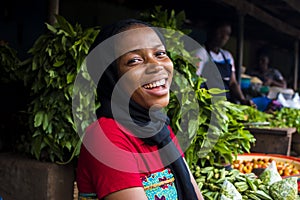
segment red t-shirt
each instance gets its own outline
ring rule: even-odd
[[[111,193],[124,189],[132,187],[143,187],[141,178],[154,172],[163,170],[165,168],[162,163],[156,146],[150,146],[146,144],[139,138],[134,136],[112,119],[102,117],[88,127],[85,135],[78,160],[77,173],[77,182],[79,193],[96,193],[99,199],[101,199]],[[176,140],[175,136],[170,127],[168,127],[170,131],[172,140],[178,148],[183,157],[183,154],[179,147],[178,141]]]

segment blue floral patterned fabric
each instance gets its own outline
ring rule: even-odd
[[[170,169],[166,169],[162,171],[154,173],[151,174],[142,178],[142,182],[144,187],[145,192],[148,198],[148,200],[176,200],[178,199],[174,181],[174,177]]]

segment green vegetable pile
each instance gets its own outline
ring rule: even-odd
[[[281,110],[275,112],[273,117],[270,121],[270,126],[275,127],[295,127],[298,133],[300,133],[300,109],[283,107]]]
[[[239,200],[249,199],[258,200],[295,200],[299,198],[298,193],[297,186],[297,177],[292,177],[279,180],[271,184],[264,180],[265,176],[258,177],[253,173],[245,174],[236,169],[227,169],[223,166],[219,165],[215,165],[201,168],[201,167],[197,165],[193,165],[191,169],[193,174],[205,200],[218,200],[222,199]]]
[[[296,143],[298,134],[300,134],[300,109],[294,108],[284,107],[271,113],[266,113],[258,110],[249,106],[244,109],[244,113],[245,117],[244,122],[248,123],[250,126],[248,127],[269,128],[296,128],[296,132],[293,137],[293,142],[292,149],[297,153],[299,152],[298,151],[294,145]],[[268,122],[268,125],[264,125],[263,127],[259,126],[256,125],[255,122],[263,122]],[[251,126],[252,123],[250,122],[254,122]]]
[[[284,107],[279,110],[277,110],[272,113],[266,113],[258,110],[249,106],[237,105],[244,110],[245,119],[243,120],[246,122],[267,122],[271,123],[267,126],[270,127],[278,127],[282,128],[295,127],[298,133],[300,133],[300,109]]]

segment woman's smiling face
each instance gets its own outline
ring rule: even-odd
[[[120,80],[120,85],[126,92],[130,94],[133,101],[134,101],[143,107],[148,109],[152,107],[155,108],[162,108],[168,105],[169,101],[169,91],[172,79],[173,71],[173,64],[170,58],[167,56],[165,47],[156,33],[153,29],[140,25],[135,25],[128,29],[128,31],[122,32],[122,36],[116,40],[117,49],[116,51],[117,55],[122,55],[117,61],[118,69]]]

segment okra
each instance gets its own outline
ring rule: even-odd
[[[208,185],[211,191],[219,191],[221,188],[218,186],[212,183],[211,183]]]
[[[270,196],[263,191],[262,190],[258,190],[255,192],[255,196],[256,195],[260,198],[264,200],[274,200],[270,197],[272,196]]]
[[[264,185],[260,184],[262,185],[258,185],[258,189],[263,191],[267,194],[269,194],[269,186]]]
[[[204,184],[202,183],[204,182],[198,182],[198,185],[197,183],[199,190],[201,190]]]
[[[257,187],[250,178],[246,177],[246,180],[248,184],[251,189],[251,190],[256,191],[257,191]]]
[[[252,193],[248,193],[247,191],[246,195],[251,199],[256,200],[261,200],[261,198],[260,198],[254,194]]]
[[[245,182],[235,182],[234,185],[239,192],[243,192],[247,190],[249,187],[247,183]]]
[[[199,182],[205,182],[206,181],[206,177],[205,176],[201,176],[197,178],[196,179],[197,184]]]
[[[213,166],[210,166],[200,169],[200,172],[204,174],[208,173],[212,171],[213,171],[214,167]]]
[[[241,181],[246,182],[246,178],[240,175],[239,175],[235,177],[237,180],[237,181]]]
[[[220,199],[219,198],[219,194],[221,194],[219,192],[215,192],[213,199],[216,200]]]
[[[207,180],[211,179],[213,177],[214,173],[213,171],[209,171],[207,176]]]
[[[226,171],[227,173],[229,172],[224,169],[226,168],[222,168],[220,171],[220,179],[222,179],[226,177]]]
[[[215,200],[213,199],[214,195],[214,192],[209,191],[209,192],[204,193],[203,196],[207,197],[205,199],[211,200]]]
[[[215,183],[218,184],[222,184],[225,180],[226,178],[225,177],[223,178],[218,179]]]

